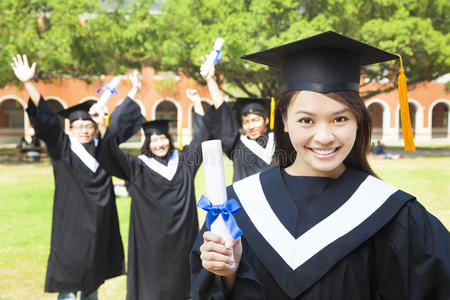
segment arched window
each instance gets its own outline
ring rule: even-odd
[[[24,137],[24,125],[25,121],[24,114],[24,109],[22,105],[17,100],[11,99],[6,99],[0,103],[0,139],[1,143],[17,143],[21,137]]]
[[[416,125],[417,120],[416,118],[417,108],[415,104],[410,102],[409,101],[408,107],[409,105],[409,110],[411,123],[413,134],[413,136],[415,136],[417,124]],[[402,137],[403,135],[401,117],[401,112],[399,109],[399,118],[398,116],[399,124],[399,137]]]
[[[171,120],[173,121],[169,123],[169,133],[172,137],[174,142],[178,142],[177,131],[177,114],[178,114],[176,105],[170,101],[166,100],[164,100],[157,105],[155,112],[155,120],[158,119],[166,119]]]
[[[54,99],[46,99],[47,103],[53,111],[53,112],[57,113],[65,108],[63,106],[58,100]],[[58,117],[61,123],[62,128],[64,128],[64,119],[63,117],[58,115]]]
[[[432,112],[432,138],[445,138],[448,136],[449,132],[448,133],[449,126],[448,122],[449,114],[449,106],[445,103],[438,103],[433,107]]]
[[[368,106],[368,110],[371,116],[373,124],[373,128],[372,135],[373,139],[381,140],[383,136],[383,107],[381,104],[377,103],[372,103]]]

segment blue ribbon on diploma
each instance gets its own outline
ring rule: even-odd
[[[207,211],[206,220],[206,224],[208,231],[213,223],[218,217],[220,213],[226,225],[229,229],[231,236],[235,239],[239,238],[243,233],[237,224],[236,220],[232,214],[237,212],[242,209],[238,202],[234,199],[228,199],[225,203],[218,205],[213,205],[207,197],[202,196],[197,205],[199,207],[206,211]]]
[[[219,50],[215,50],[217,53],[217,55],[214,61],[214,65],[217,65],[222,58],[223,57],[223,53]]]
[[[119,95],[119,94],[115,88],[111,88],[108,83],[104,83],[104,86],[100,88],[95,92],[98,93],[103,90],[108,90],[113,94]]]

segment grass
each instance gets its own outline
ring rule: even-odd
[[[38,164],[0,164],[0,299],[56,299],[55,294],[45,294],[43,290],[50,239],[53,187],[53,177],[51,165],[46,163]],[[441,220],[450,229],[450,203],[448,199],[450,192],[450,157],[422,157],[399,160],[372,160],[371,164],[379,176],[386,181],[415,195],[424,206]],[[100,289],[100,299],[125,299],[126,289],[126,280],[125,275],[106,282]],[[128,230],[130,201],[129,197],[117,198],[122,237],[124,241],[125,247],[128,240]],[[203,171],[199,170],[196,180],[196,187],[197,199],[204,191],[204,180]],[[227,184],[231,183],[232,169],[228,162],[226,166]],[[204,219],[204,212],[199,212],[200,221]]]

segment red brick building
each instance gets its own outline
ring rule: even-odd
[[[185,91],[189,88],[197,88],[206,108],[210,106],[211,102],[207,88],[199,85],[193,80],[181,75],[168,80],[163,76],[156,74],[152,68],[145,68],[141,70],[142,76],[142,89],[137,97],[142,112],[148,120],[159,118],[167,118],[179,121],[172,123],[171,132],[176,142],[182,120],[183,143],[188,143],[192,133],[192,114],[193,106],[191,102],[186,96]],[[424,82],[408,88],[409,105],[415,140],[426,142],[440,137],[450,142],[450,93],[445,91],[445,84],[437,82]],[[0,90],[0,144],[17,143],[21,136],[31,137],[33,132],[24,109],[28,100],[26,92],[21,88],[14,86],[8,86]],[[74,78],[65,78],[48,81],[41,81],[36,84],[44,97],[55,110],[66,108],[85,101],[96,101],[99,95],[94,92],[106,82],[110,82],[113,76],[105,76],[104,81],[100,80],[95,81],[90,84]],[[389,141],[401,139],[401,128],[399,114],[398,93],[396,89],[390,92],[379,94],[367,100],[366,104],[372,116],[374,123],[374,138]],[[108,103],[109,112],[113,111],[114,107],[126,96],[131,86],[131,81],[123,79],[118,89],[120,96],[113,96]],[[138,141],[142,138],[138,135],[133,140]],[[376,88],[372,85],[363,89]]]

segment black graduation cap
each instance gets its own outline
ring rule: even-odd
[[[259,98],[253,97],[251,98],[237,98],[235,103],[233,109],[238,120],[241,121],[241,116],[245,115],[249,113],[258,113],[264,116],[268,117],[270,109],[270,104],[271,98]]]
[[[141,125],[144,131],[145,135],[160,134],[169,134],[169,122],[172,120],[160,119],[159,120],[155,120],[143,123]]]
[[[281,69],[281,81],[282,93],[289,91],[307,90],[324,93],[342,90],[348,90],[359,91],[360,75],[360,67],[366,65],[397,59],[397,56],[382,50],[347,37],[332,31],[328,31],[323,33],[294,42],[252,54],[242,56],[241,58],[262,64]]]
[[[70,124],[71,123],[76,120],[86,120],[93,121],[88,112],[92,104],[88,102],[84,102],[79,104],[78,104],[58,112],[59,115],[70,120]]]

